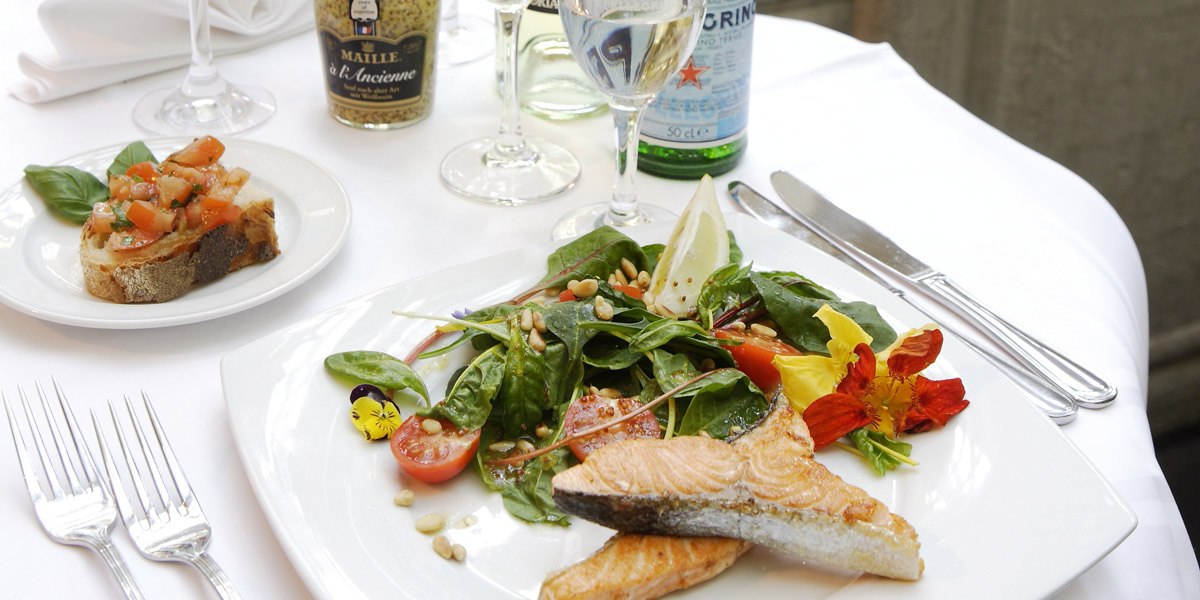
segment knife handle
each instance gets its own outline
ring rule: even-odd
[[[978,326],[995,341],[1011,351],[1023,364],[1044,377],[1052,385],[1072,397],[1078,405],[1087,408],[1102,408],[1111,404],[1115,399],[1117,392],[1115,388],[1083,367],[1044,344],[989,310],[958,285],[941,273],[936,273],[921,280],[933,293],[958,315],[966,318]]]

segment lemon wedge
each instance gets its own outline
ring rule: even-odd
[[[657,314],[669,317],[681,318],[695,312],[697,297],[708,276],[729,261],[729,245],[726,227],[717,199],[714,182],[710,176],[705,174],[688,205],[678,220],[653,272],[649,288],[644,298]]]

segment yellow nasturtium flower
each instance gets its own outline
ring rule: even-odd
[[[815,400],[833,391],[846,375],[847,365],[856,361],[855,347],[861,343],[870,344],[874,339],[849,317],[838,312],[826,304],[813,315],[823,322],[831,333],[831,339],[827,344],[830,356],[809,355],[791,356],[776,356],[772,363],[781,374],[783,390],[796,411],[802,411]]]

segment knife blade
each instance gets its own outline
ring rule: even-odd
[[[807,228],[797,219],[746,184],[734,180],[728,187],[729,193],[736,203],[761,222],[794,236],[818,250],[831,256],[855,269],[869,280],[883,287],[918,311],[935,321],[940,320],[925,307],[910,297],[903,291],[865,267],[859,260],[843,252]],[[955,336],[969,348],[998,368],[1007,377],[1029,394],[1035,407],[1055,423],[1061,425],[1072,422],[1077,414],[1077,406],[1073,400],[1023,368],[977,344],[968,337],[949,326],[939,324],[941,328]]]
[[[862,256],[864,266],[882,276],[889,273],[902,278],[920,289],[948,310],[972,323],[991,340],[1007,350],[1026,367],[1069,396],[1080,406],[1094,409],[1109,406],[1116,398],[1117,390],[1102,379],[1059,352],[1034,338],[987,308],[944,274],[913,256],[870,226],[842,210],[817,192],[787,172],[777,171],[771,175],[772,185],[799,220],[827,241],[853,257]]]

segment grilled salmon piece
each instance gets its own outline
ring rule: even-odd
[[[733,444],[696,436],[684,436],[666,440],[626,440],[597,449],[584,463],[558,474],[553,480],[555,504],[562,510],[621,531],[645,534],[736,538],[778,549],[818,563],[905,580],[918,580],[923,569],[917,537],[911,525],[861,489],[846,483],[814,460],[812,440],[802,419],[786,404],[777,407],[763,424]]]
[[[752,546],[749,542],[727,538],[683,537],[618,533],[592,556],[551,575],[544,581],[538,600],[637,600],[657,598],[674,591],[687,588],[709,579],[723,571]]]

